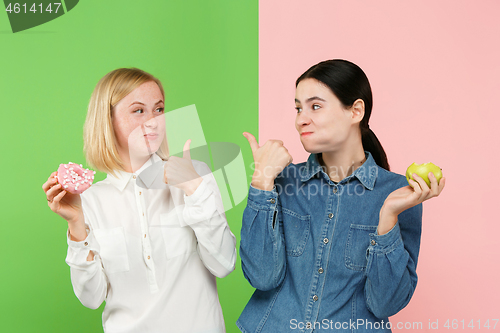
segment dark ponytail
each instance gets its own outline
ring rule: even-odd
[[[381,144],[372,130],[370,129],[368,124],[372,109],[372,91],[368,79],[362,69],[350,62],[345,60],[336,59],[321,62],[311,67],[296,80],[296,87],[302,79],[313,78],[328,86],[333,93],[347,109],[351,107],[357,99],[363,99],[365,106],[365,114],[360,124],[363,149],[371,153],[377,165],[389,171],[390,169],[386,154]]]

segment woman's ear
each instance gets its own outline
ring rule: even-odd
[[[350,108],[352,116],[352,119],[354,123],[360,123],[364,116],[365,112],[365,104],[363,100],[361,99],[357,99]]]

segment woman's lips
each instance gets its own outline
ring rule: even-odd
[[[312,134],[314,132],[303,132],[302,131],[301,136],[308,136]]]
[[[144,135],[147,139],[152,140],[156,139],[158,136],[158,134],[154,133],[149,133]]]

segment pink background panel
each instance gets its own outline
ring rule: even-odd
[[[358,64],[365,72],[370,80],[374,96],[374,105],[370,125],[386,150],[392,171],[402,174],[411,163],[433,162],[441,167],[447,179],[447,185],[441,196],[425,203],[422,241],[418,267],[419,281],[414,297],[408,306],[390,321],[421,321],[426,329],[429,321],[439,320],[439,330],[446,330],[443,326],[447,319],[465,320],[466,329],[471,319],[477,320],[500,319],[499,252],[500,241],[498,180],[500,136],[500,109],[498,99],[500,95],[500,38],[500,1],[438,1],[430,0],[410,1],[392,0],[362,1],[326,1],[268,0],[260,2],[260,76],[259,143],[271,139],[282,139],[294,158],[294,163],[306,160],[308,155],[304,150],[294,126],[295,115],[294,98],[296,78],[312,65],[325,59],[343,58]]]

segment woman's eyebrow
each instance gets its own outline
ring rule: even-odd
[[[129,105],[131,106],[135,104],[145,105],[144,103],[137,101],[136,101],[131,104]],[[157,105],[163,103],[163,100],[160,99],[159,101],[154,104]]]
[[[305,101],[308,103],[312,101],[317,100],[325,102],[327,101],[317,96],[314,96],[309,98]],[[296,104],[297,103],[299,103],[301,102],[297,99],[295,99]]]
[[[135,104],[146,105],[144,103],[137,101],[134,102],[129,105],[131,106]]]

